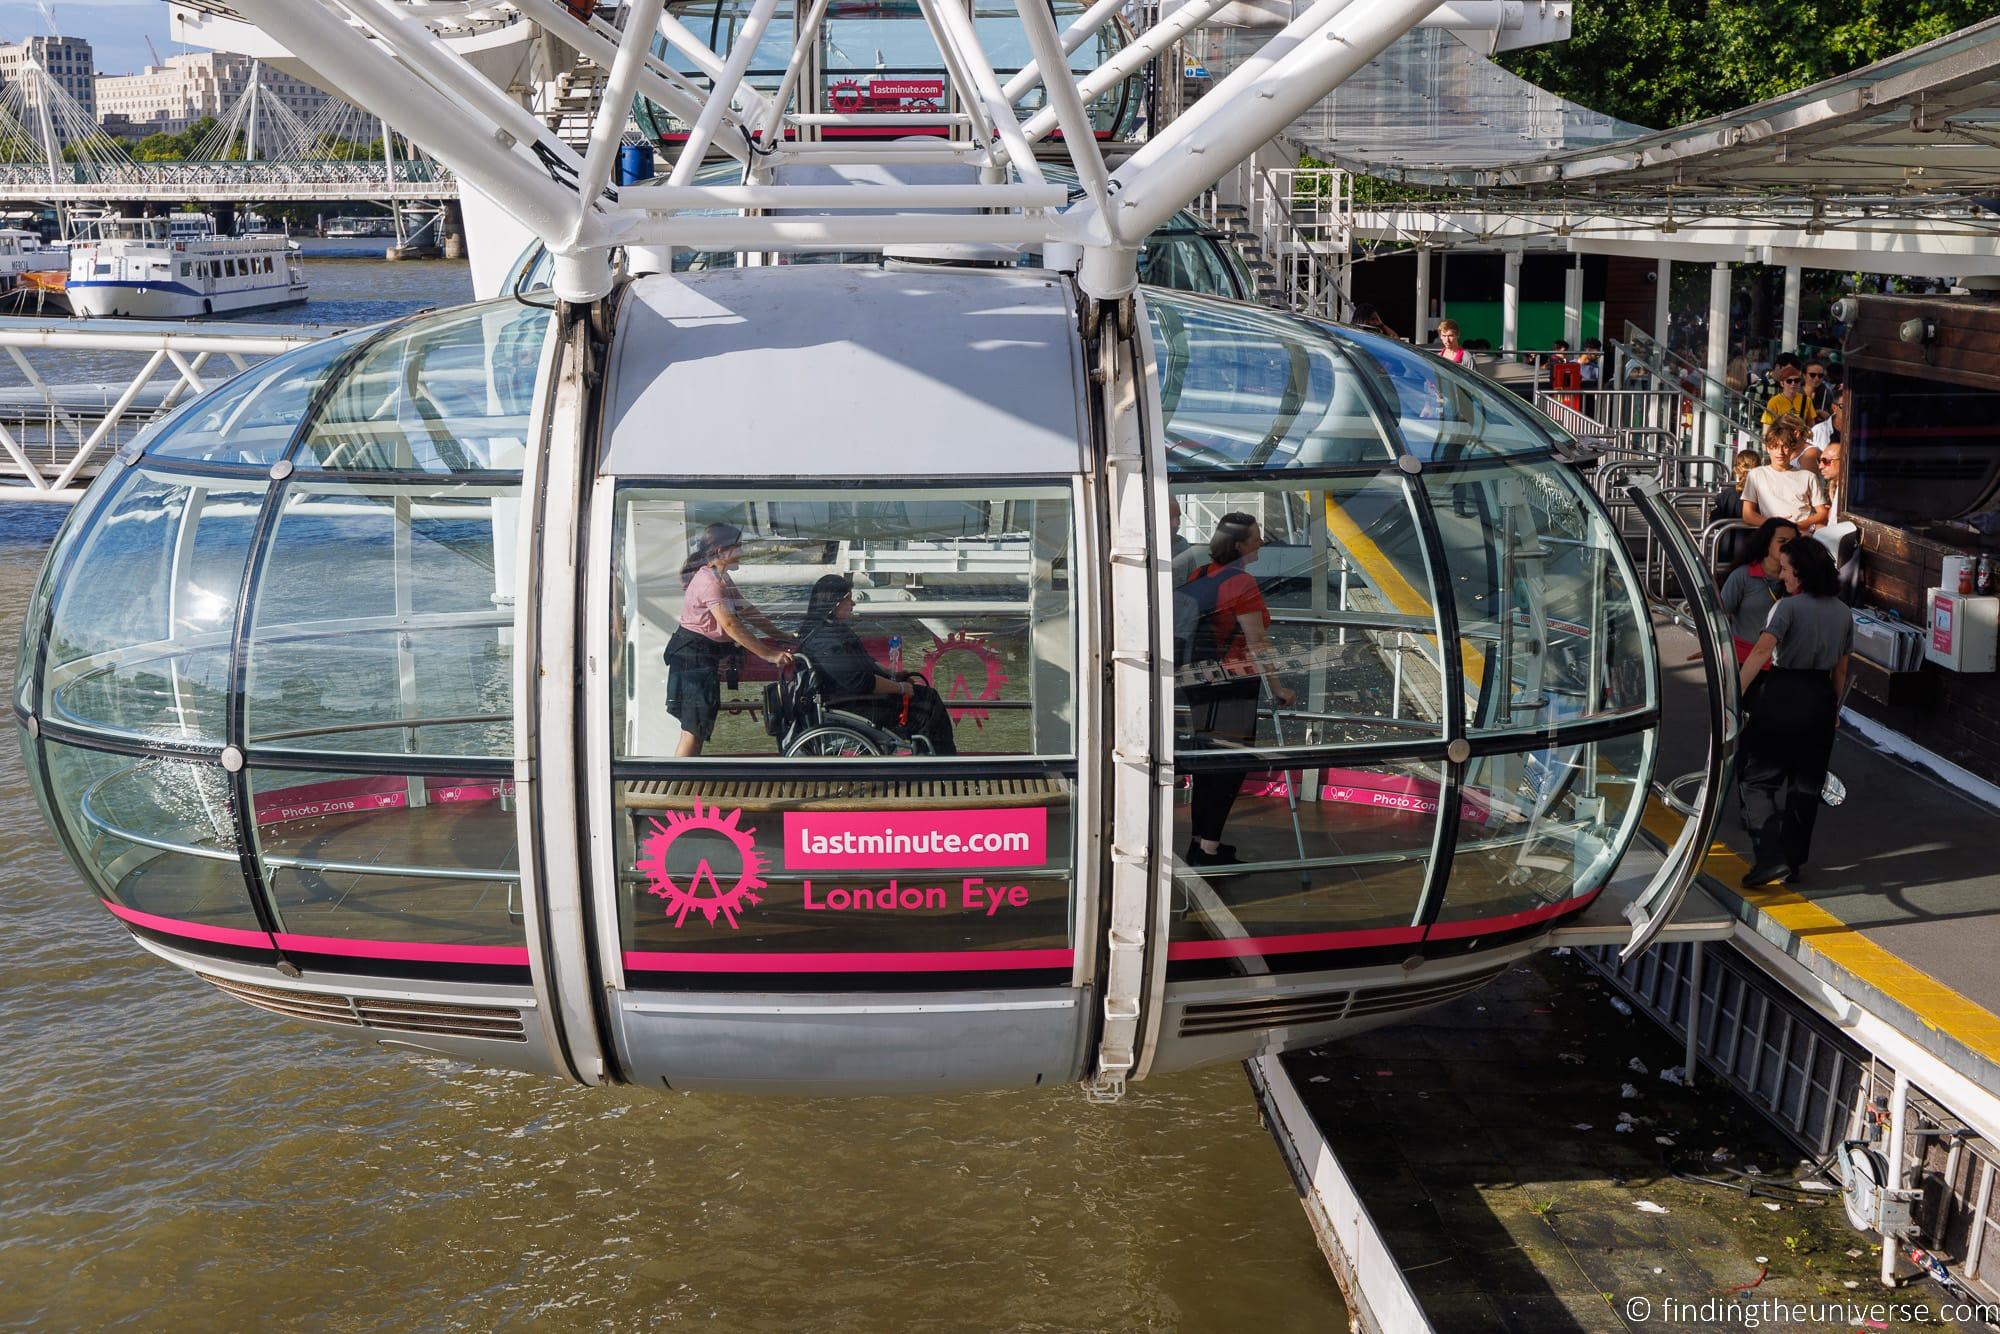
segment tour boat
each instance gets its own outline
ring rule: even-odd
[[[74,312],[80,315],[175,319],[251,311],[305,301],[307,289],[300,258],[283,236],[220,237],[207,214],[176,213],[164,218],[109,217],[98,220],[71,245],[67,290]]]

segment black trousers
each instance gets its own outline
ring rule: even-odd
[[[902,698],[895,696],[875,696],[859,701],[841,701],[838,706],[860,714],[907,738],[924,737],[929,743],[933,754],[943,756],[956,755],[955,733],[948,706],[932,687],[919,681],[911,698],[907,722],[902,721]]]
[[[1754,705],[1743,738],[1739,770],[1744,825],[1752,840],[1755,864],[1759,867],[1802,867],[1808,859],[1812,834],[1835,735],[1838,703],[1829,671],[1774,669],[1763,674],[1755,692]]]
[[[1250,678],[1186,687],[1184,697],[1189,706],[1195,747],[1216,746],[1234,748],[1254,741],[1257,705],[1261,695],[1261,678]],[[1190,779],[1190,823],[1193,838],[1219,841],[1243,783],[1242,772],[1195,772]]]

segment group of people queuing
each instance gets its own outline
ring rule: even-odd
[[[1760,517],[1755,531],[1722,581],[1720,600],[1730,623],[1740,689],[1748,719],[1739,742],[1737,775],[1744,825],[1753,845],[1752,866],[1741,881],[1745,888],[1798,880],[1806,864],[1846,687],[1853,626],[1850,610],[1841,597],[1836,559],[1806,526],[1811,520],[1780,514]]]
[[[1773,517],[1787,519],[1804,532],[1814,532],[1831,524],[1838,499],[1844,455],[1837,439],[1823,446],[1813,444],[1802,420],[1787,413],[1766,425],[1761,449],[1743,449],[1734,455],[1731,478],[1718,491],[1711,505],[1710,522],[1734,521],[1754,527]]]
[[[853,581],[843,574],[825,574],[814,585],[796,632],[786,633],[742,593],[730,575],[743,556],[742,530],[728,522],[708,525],[680,570],[683,601],[678,623],[664,650],[667,665],[666,708],[680,726],[676,757],[700,756],[722,712],[722,685],[734,677],[745,653],[787,671],[803,664],[820,694],[908,739],[923,738],[936,756],[957,753],[948,707],[920,674],[894,672],[876,662],[852,627],[856,612]]]

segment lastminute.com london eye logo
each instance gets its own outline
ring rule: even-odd
[[[768,887],[760,875],[770,865],[753,842],[754,828],[739,828],[740,808],[722,816],[719,805],[704,809],[698,799],[691,813],[668,813],[664,826],[659,820],[649,821],[654,831],[645,838],[637,868],[648,875],[650,892],[665,901],[664,911],[678,929],[691,911],[698,911],[711,926],[719,917],[736,930],[740,909],[762,903],[757,892]],[[710,854],[723,851],[709,840],[693,867],[681,875],[668,871],[668,856],[677,839],[696,832],[718,835],[734,853],[734,865],[716,869]]]

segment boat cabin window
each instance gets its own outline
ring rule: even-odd
[[[1074,752],[1075,656],[1070,485],[1009,483],[959,487],[830,484],[797,488],[626,484],[617,492],[613,600],[615,748],[619,758],[796,759],[994,755],[1066,756]],[[725,621],[755,640],[749,649],[729,637]],[[717,616],[718,598],[734,614]]]

